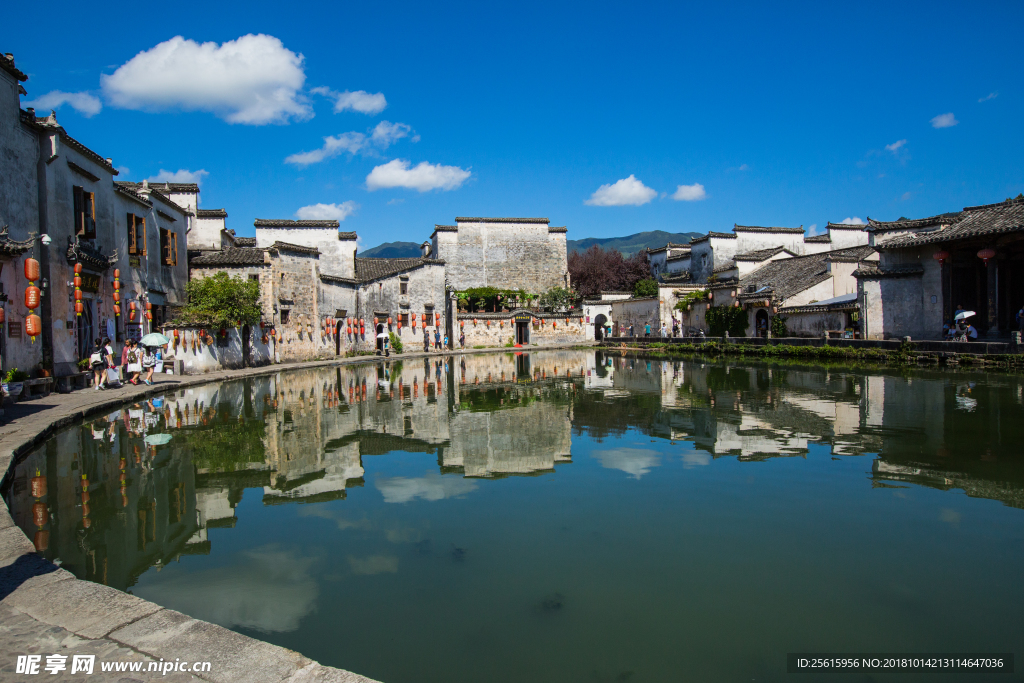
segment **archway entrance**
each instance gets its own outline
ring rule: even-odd
[[[380,323],[376,325],[375,332],[376,350],[378,354],[382,354],[384,349],[383,342],[383,338],[380,337],[381,334],[385,332],[385,328],[384,324]]]
[[[335,336],[336,355],[341,355],[341,343],[343,331],[343,325],[344,321],[338,320],[336,323],[335,333],[334,338]]]
[[[242,353],[243,367],[251,367],[251,348],[250,344],[251,338],[251,327],[247,324],[242,327],[241,337],[242,345]]]
[[[594,326],[595,324],[594,337],[596,341],[600,341],[604,338],[607,324],[607,317],[603,314],[599,314],[595,319]]]
[[[768,313],[766,309],[759,309],[756,314],[755,319],[756,336],[763,338],[767,338],[768,335],[769,323]]]

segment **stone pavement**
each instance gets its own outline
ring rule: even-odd
[[[42,655],[39,680],[133,683],[194,681],[273,683],[375,683],[369,678],[320,664],[293,651],[244,636],[214,624],[200,621],[112,588],[78,579],[36,554],[31,542],[13,521],[5,503],[0,500],[0,681],[32,681],[38,677],[15,674],[17,655]],[[0,473],[5,479],[17,457],[50,437],[54,432],[81,419],[145,397],[210,382],[270,374],[299,369],[377,361],[375,356],[358,356],[353,358],[276,365],[192,376],[157,375],[155,385],[96,391],[92,388],[6,405],[0,428]],[[211,662],[210,672],[197,674],[148,672],[100,673],[100,661],[151,662],[160,661]],[[93,675],[70,674],[71,655],[97,655]],[[47,655],[67,655],[67,670],[54,676],[43,670]],[[507,348],[437,353],[404,353],[391,358],[507,352]],[[530,352],[566,347],[530,347]]]

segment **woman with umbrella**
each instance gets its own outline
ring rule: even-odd
[[[141,363],[142,369],[145,374],[143,382],[148,385],[154,384],[152,380],[157,361],[157,356],[156,352],[157,348],[165,346],[170,340],[161,334],[157,333],[151,333],[146,335],[139,341],[144,350],[142,354]]]

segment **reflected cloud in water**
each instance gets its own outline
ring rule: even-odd
[[[314,559],[276,545],[268,545],[235,554],[227,565],[181,575],[138,590],[141,597],[200,619],[212,622],[228,628],[247,628],[265,632],[284,632],[297,630],[302,618],[314,611],[319,593],[318,585],[311,575]]]
[[[349,556],[348,559],[353,574],[358,575],[375,575],[385,573],[397,573],[398,569],[398,558],[393,556],[377,555],[362,557],[363,558]]]
[[[416,478],[402,477],[378,477],[375,481],[375,485],[387,503],[405,503],[420,499],[430,501],[434,501],[462,496],[476,489],[478,485],[474,481],[458,477],[445,476],[435,473],[428,473],[421,477]]]
[[[658,451],[648,449],[626,448],[593,451],[592,456],[600,462],[604,468],[621,470],[638,479],[647,474],[652,468],[660,466],[661,460]]]

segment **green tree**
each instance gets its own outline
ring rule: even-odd
[[[246,324],[252,325],[258,323],[263,315],[260,300],[260,290],[258,281],[231,277],[224,271],[210,277],[193,279],[186,284],[186,293],[188,302],[182,310],[177,322],[183,324],[228,327]]]
[[[403,345],[401,340],[399,336],[394,332],[389,332],[389,340],[392,351],[397,354],[401,354],[403,351]]]
[[[746,330],[749,325],[747,312],[741,307],[729,306],[711,306],[706,310],[705,319],[711,336],[723,336],[727,331],[730,336],[739,337],[746,336]]]
[[[633,288],[633,293],[634,297],[641,298],[658,296],[658,285],[657,281],[651,278],[646,278],[636,282]]]
[[[570,289],[557,286],[552,288],[541,296],[539,302],[542,308],[549,309],[554,312],[564,312],[575,306],[578,298],[576,292]]]

